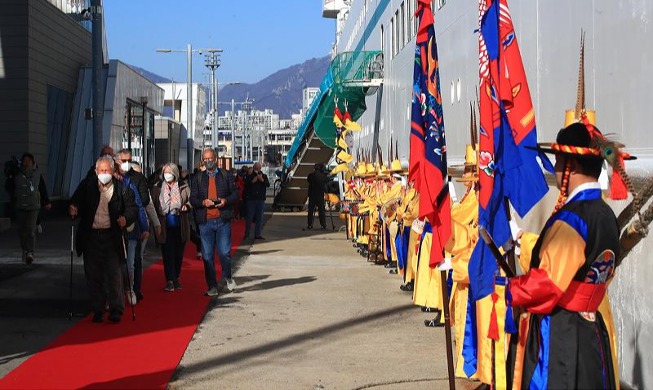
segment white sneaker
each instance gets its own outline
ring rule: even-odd
[[[229,291],[234,291],[237,286],[237,285],[233,278],[227,278],[226,281],[227,289],[228,287]]]
[[[37,232],[37,233],[41,234],[43,233],[43,229],[41,224],[38,224],[36,228]]]
[[[136,293],[135,295],[134,291],[130,291],[129,294],[129,300],[131,305],[136,305],[138,301],[137,300]]]

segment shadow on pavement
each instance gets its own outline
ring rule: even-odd
[[[265,281],[255,285],[244,287],[238,287],[237,292],[256,291],[267,290],[275,288],[282,287],[290,286],[298,284],[309,283],[315,281],[317,278],[313,276],[307,276],[309,277],[304,277],[289,279],[281,279],[270,281]],[[235,279],[238,280],[238,278]]]

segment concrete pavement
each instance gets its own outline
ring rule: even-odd
[[[225,292],[213,300],[185,353],[169,385],[169,389],[204,388],[237,389],[421,389],[448,388],[443,328],[425,328],[422,321],[430,316],[412,305],[410,294],[399,290],[400,280],[397,275],[389,275],[383,267],[372,265],[357,253],[342,231],[301,231],[306,222],[306,213],[277,213],[266,215],[268,219],[263,231],[266,241],[245,240],[235,257],[235,279],[239,287],[232,293]],[[68,321],[68,286],[70,263],[70,222],[60,218],[45,222],[45,234],[38,237],[36,263],[31,266],[22,265],[14,229],[0,234],[0,325],[4,331],[0,333],[0,378],[78,320]],[[75,312],[88,312],[81,260],[74,257]],[[150,245],[148,263],[158,258],[158,249]],[[458,388],[473,388],[478,384],[459,379]]]
[[[170,389],[200,388],[261,389],[421,389],[448,388],[444,330],[423,327],[423,320],[430,316],[412,305],[411,294],[398,290],[401,282],[397,275],[391,275],[382,267],[373,265],[357,254],[343,232],[325,231],[301,231],[306,222],[306,213],[275,213],[263,230],[266,240],[253,242],[235,274],[238,287],[233,293],[226,293],[214,301],[189,346],[170,385]],[[475,383],[459,380],[460,388],[474,388]]]

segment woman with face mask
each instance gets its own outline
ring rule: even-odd
[[[179,280],[185,244],[190,238],[190,226],[188,217],[190,192],[190,188],[186,182],[179,179],[180,175],[177,165],[173,163],[167,163],[162,170],[163,179],[152,188],[152,196],[161,225],[160,233],[157,237],[157,241],[161,244],[166,282],[165,291],[171,292],[182,288]]]

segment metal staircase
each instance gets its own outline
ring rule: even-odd
[[[376,93],[383,81],[383,56],[381,51],[343,52],[334,58],[320,86],[319,92],[310,107],[299,129],[285,162],[281,179],[275,183],[275,197],[272,209],[279,210],[285,208],[301,210],[308,199],[308,186],[307,177],[313,170],[316,163],[328,164],[336,146],[336,129],[333,123],[333,114],[338,101],[347,102],[347,109],[353,120],[357,120],[366,111],[366,97]]]
[[[302,146],[296,163],[290,169],[286,175],[286,179],[274,184],[279,186],[279,190],[275,190],[275,197],[273,205],[273,210],[281,210],[287,208],[291,210],[301,210],[306,203],[308,196],[308,187],[307,176],[314,171],[314,165],[318,163],[326,164],[329,160],[333,153],[333,149],[327,146],[312,132],[308,139]]]

